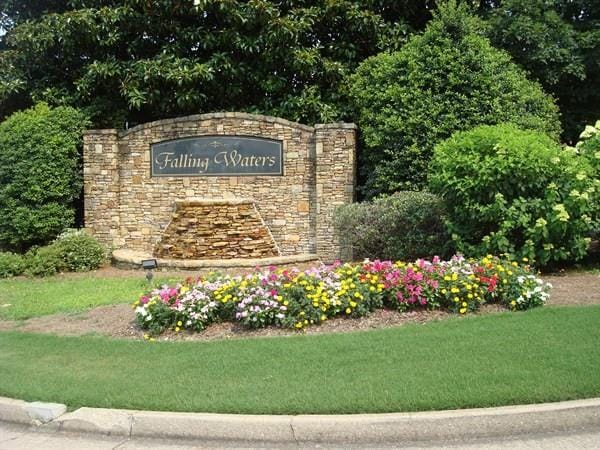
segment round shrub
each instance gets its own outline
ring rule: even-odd
[[[478,125],[511,122],[527,129],[541,130],[557,138],[560,132],[558,110],[551,97],[545,94],[539,84],[528,79],[525,72],[512,62],[508,54],[493,47],[481,31],[482,26],[465,5],[451,1],[441,5],[423,34],[413,37],[399,52],[379,54],[364,61],[349,81],[349,96],[355,110],[363,139],[361,161],[365,182],[364,191],[369,197],[382,192],[421,189],[426,182],[427,167],[435,144],[451,136],[452,132],[470,129]]]
[[[78,150],[81,144],[82,132],[89,126],[85,115],[78,110],[68,107],[49,108],[46,104],[39,104],[33,108],[14,114],[0,124],[0,210],[4,211],[0,218],[0,248],[19,251],[23,251],[34,245],[43,245],[49,242],[67,227],[72,225],[74,220],[74,201],[79,195],[82,186],[80,160]]]
[[[61,234],[52,245],[57,248],[67,270],[79,272],[94,270],[101,266],[105,258],[105,251],[101,244],[93,237],[86,233],[83,229],[79,230],[72,229]]]
[[[49,245],[44,247],[35,248],[31,250],[25,255],[27,266],[25,273],[27,276],[34,277],[42,277],[51,276],[66,270],[66,266],[62,258],[60,250],[55,245]]]
[[[598,183],[587,160],[568,150],[564,150],[544,133],[520,130],[512,124],[481,126],[466,132],[460,132],[436,146],[429,170],[429,188],[444,199],[448,213],[447,225],[457,249],[469,255],[501,254],[505,253],[521,258],[526,257],[543,266],[561,262],[576,261],[585,256],[590,241],[587,236],[593,226],[592,212]]]
[[[21,275],[24,271],[26,267],[26,263],[23,255],[17,254],[10,252],[0,252],[0,278],[4,278]]]
[[[391,196],[377,199],[371,202],[356,203],[339,207],[336,211],[334,225],[341,244],[355,259],[369,258],[374,259],[378,258],[398,260],[412,260],[422,257],[438,255],[443,256],[451,252],[447,244],[449,239],[445,231],[443,219],[444,209],[439,198],[429,193],[405,191],[398,192]]]

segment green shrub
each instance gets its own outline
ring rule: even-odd
[[[60,249],[53,245],[42,247],[31,249],[25,256],[27,265],[25,272],[26,276],[39,277],[51,276],[66,270],[66,266],[63,260]]]
[[[519,258],[526,257],[543,266],[561,262],[576,261],[585,256],[589,242],[588,234],[593,226],[592,221],[593,202],[598,183],[588,162],[571,151],[564,150],[544,133],[520,130],[512,124],[481,126],[467,132],[460,132],[436,146],[429,174],[429,188],[442,197],[447,205],[448,215],[447,225],[458,250],[470,256],[507,253]]]
[[[68,230],[59,236],[53,244],[58,250],[67,270],[72,271],[80,272],[93,270],[99,268],[105,259],[105,251],[101,244],[93,237],[88,234],[83,230]]]
[[[508,54],[493,47],[480,30],[482,26],[465,5],[452,1],[440,6],[423,34],[413,37],[399,52],[383,53],[365,60],[349,79],[349,96],[355,110],[363,141],[361,158],[366,184],[362,189],[369,197],[381,192],[421,189],[425,183],[427,168],[435,144],[451,136],[452,132],[470,129],[477,125],[511,122],[523,128],[543,131],[554,137],[558,137],[560,130],[558,110],[551,97],[545,94],[538,83],[528,80],[525,72],[512,62]]]
[[[49,242],[67,227],[72,225],[74,220],[73,202],[79,196],[82,184],[80,162],[78,148],[81,144],[82,132],[89,126],[84,114],[70,107],[49,108],[46,104],[39,104],[33,108],[14,114],[0,124],[0,209],[3,213],[0,217],[0,248],[23,251],[34,245],[43,245]]]
[[[26,267],[25,259],[22,255],[9,252],[0,252],[0,278],[4,278],[21,275],[24,271]]]
[[[580,140],[575,147],[575,151],[584,158],[588,160],[592,166],[594,171],[594,175],[596,179],[600,179],[600,120],[596,122],[594,126],[590,125],[586,126],[584,131],[580,134]],[[595,239],[600,239],[600,188],[595,193],[593,204],[594,208],[592,216],[594,220],[594,230],[592,234]]]
[[[351,250],[354,258],[379,258],[397,260],[412,260],[421,257],[438,255],[445,256],[451,251],[447,244],[449,239],[445,231],[443,220],[444,212],[440,199],[430,193],[404,191],[391,196],[377,199],[372,202],[357,203],[343,206],[336,210],[334,225],[341,244],[345,248]]]

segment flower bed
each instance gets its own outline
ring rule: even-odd
[[[522,310],[545,304],[551,285],[538,278],[527,264],[490,256],[478,260],[467,260],[457,255],[448,261],[420,259],[413,263],[366,260],[362,263],[322,265],[305,270],[271,268],[241,276],[224,276],[214,273],[171,286],[165,285],[145,293],[133,305],[139,325],[154,336],[169,328],[177,332],[184,329],[199,331],[216,321],[237,321],[250,328],[281,326],[301,330],[339,316],[361,317],[378,308],[388,307],[404,311],[415,308],[446,309],[459,314],[475,311],[484,303],[500,303],[512,310]]]

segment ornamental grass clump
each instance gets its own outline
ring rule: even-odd
[[[431,260],[421,259],[411,263],[374,260],[351,264],[320,265],[306,270],[270,268],[240,276],[221,275],[213,273],[170,286],[166,285],[152,289],[143,295],[134,304],[138,324],[152,335],[157,335],[167,330],[180,331],[201,331],[213,323],[223,321],[237,322],[250,329],[276,326],[301,330],[334,318],[356,318],[364,316],[377,309],[388,308],[404,311],[416,309],[443,309],[459,314],[477,311],[482,304],[498,303],[511,310],[522,310],[542,305],[548,300],[550,286],[533,273],[525,258],[521,263],[508,259],[488,255],[478,260],[468,260],[459,255],[446,262],[435,257]]]

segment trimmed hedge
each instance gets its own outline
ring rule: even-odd
[[[0,209],[3,213],[0,217],[0,249],[22,252],[33,246],[47,244],[74,222],[74,201],[80,194],[82,183],[80,158],[78,149],[81,145],[82,133],[88,126],[89,122],[83,113],[70,107],[51,108],[44,104],[39,104],[33,108],[14,114],[0,124]]]
[[[449,238],[445,230],[443,218],[445,213],[441,200],[431,193],[404,191],[398,192],[391,196],[377,199],[371,202],[357,203],[341,206],[336,210],[334,224],[341,245],[356,259],[371,258],[413,260],[421,257],[446,256],[453,252],[448,244]]]

